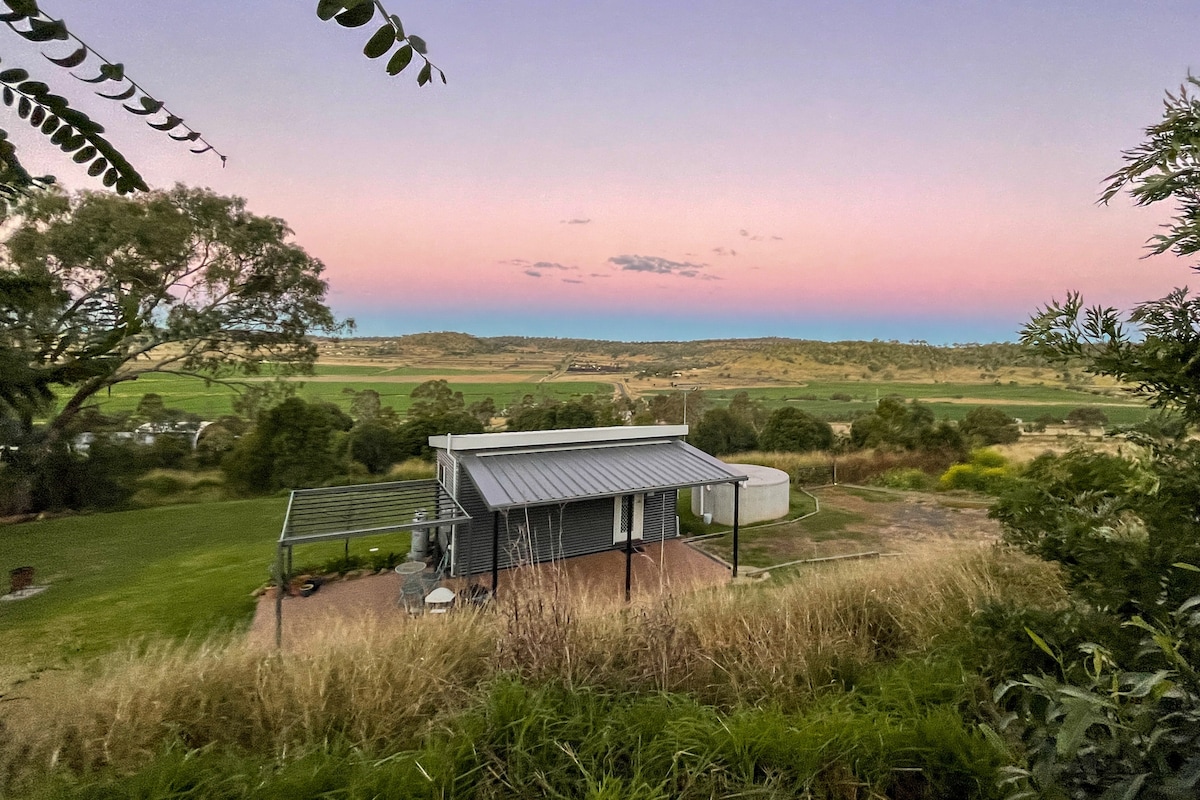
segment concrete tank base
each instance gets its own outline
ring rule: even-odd
[[[748,476],[746,481],[741,485],[739,500],[739,525],[777,519],[787,515],[790,505],[790,476],[784,471],[759,465],[729,464],[732,469]],[[733,484],[724,483],[705,487],[692,488],[691,511],[698,516],[711,512],[713,522],[725,525],[733,525]]]

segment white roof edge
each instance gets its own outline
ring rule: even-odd
[[[464,451],[518,448],[573,444],[583,445],[668,438],[684,438],[690,429],[685,425],[655,425],[651,426],[615,426],[590,428],[452,435],[448,434],[431,436],[428,440],[431,447],[445,450]]]

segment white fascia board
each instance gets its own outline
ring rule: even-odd
[[[430,436],[428,442],[431,447],[449,451],[505,450],[573,444],[581,446],[653,439],[684,438],[689,430],[687,425],[656,425],[652,426],[616,426],[542,431],[510,432],[453,435],[449,434]]]

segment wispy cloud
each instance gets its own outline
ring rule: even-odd
[[[560,224],[575,225],[583,225],[591,223],[592,220],[589,218],[571,218],[573,219],[560,220]]]
[[[703,263],[679,262],[659,257],[635,255],[622,255],[609,258],[608,262],[625,271],[631,271],[691,278],[699,278],[712,280],[718,278],[699,272],[709,265]]]
[[[585,282],[583,280],[567,278],[563,278],[561,282],[572,284],[581,284]]]
[[[728,256],[737,257],[737,252],[735,249],[722,247],[715,247],[711,249],[713,253],[719,256]]]
[[[576,266],[568,266],[555,262],[538,261],[532,265],[535,269],[546,270],[552,270],[571,271],[580,269]]]
[[[523,274],[533,278],[543,278],[549,273],[557,271],[562,272],[577,271],[581,268],[574,266],[570,266],[555,262],[544,261],[532,262],[525,259],[513,259],[499,263],[509,264],[520,267]]]
[[[536,278],[544,277],[542,273],[536,270],[532,269],[526,269],[522,271],[525,275]]]

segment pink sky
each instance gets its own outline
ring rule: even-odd
[[[1143,244],[1169,210],[1095,206],[1104,178],[1159,114],[1163,91],[1177,86],[1197,60],[1200,7],[1182,2],[975,3],[609,2],[385,2],[425,39],[450,83],[418,89],[412,75],[392,80],[358,52],[373,28],[344,30],[316,18],[307,2],[259,0],[222,12],[207,4],[46,2],[41,5],[161,97],[231,158],[228,165],[186,152],[132,118],[89,105],[154,186],[181,181],[247,197],[254,211],[287,218],[302,245],[327,264],[331,303],[371,336],[433,330],[632,339],[767,335],[967,341],[1010,339],[1035,307],[1071,288],[1098,302],[1127,306],[1188,281],[1186,266],[1166,257],[1142,262]],[[75,188],[92,185],[15,120],[5,127],[33,161]],[[5,63],[29,58],[11,33]],[[52,86],[78,94],[70,79]]]

